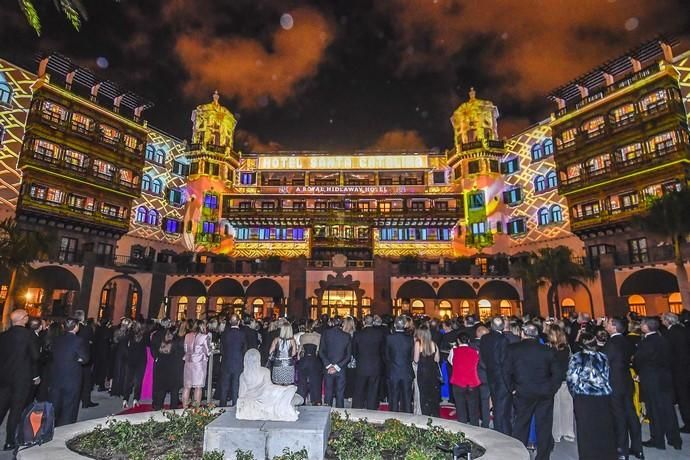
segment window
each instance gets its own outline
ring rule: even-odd
[[[585,134],[587,138],[593,138],[598,136],[604,133],[605,125],[605,117],[601,115],[589,119],[583,122],[581,126],[581,131]]]
[[[535,179],[534,185],[535,187],[535,191],[537,192],[541,192],[545,190],[546,188],[546,182],[544,176],[540,175],[538,175]]]
[[[525,223],[524,219],[520,218],[521,219],[516,219],[508,222],[507,227],[507,233],[510,235],[515,235],[525,233]]]
[[[531,153],[531,157],[533,161],[537,161],[541,159],[543,156],[543,149],[541,144],[536,144],[532,146]]]
[[[513,158],[501,164],[501,172],[505,174],[512,174],[518,171],[519,171],[519,159],[517,158]]]
[[[206,173],[212,176],[219,176],[220,172],[220,167],[218,163],[210,162],[206,162]]]
[[[501,315],[507,317],[511,316],[513,312],[512,303],[508,300],[501,300],[499,306]]]
[[[0,123],[0,146],[2,146],[4,140],[4,136],[5,132],[4,125],[3,127]]]
[[[83,170],[87,165],[87,156],[84,154],[73,150],[65,150],[64,157],[64,161],[66,165],[72,169]]]
[[[434,204],[434,208],[437,210],[442,211],[446,211],[449,209],[448,202],[449,201],[436,201]]]
[[[607,153],[590,158],[585,162],[586,170],[591,176],[595,176],[602,173],[606,172],[610,168],[611,164],[611,156]]]
[[[577,132],[577,128],[571,128],[566,130],[561,133],[561,137],[556,140],[557,145],[561,148],[568,148],[574,145]]]
[[[107,162],[100,160],[93,160],[93,171],[96,176],[103,178],[107,180],[112,180],[114,176],[116,170],[115,166]]]
[[[189,175],[189,165],[188,165],[177,160],[176,159],[173,163],[172,170],[173,174],[175,174],[179,176],[185,176]]]
[[[130,187],[135,187],[138,183],[138,177],[134,175],[133,171],[129,169],[125,168],[121,168],[119,171],[119,177],[120,183]]]
[[[66,108],[61,105],[55,103],[51,101],[45,100],[42,105],[42,114],[43,118],[51,122],[56,123],[63,123],[69,117],[69,113]]]
[[[576,309],[576,305],[574,299],[566,297],[562,300],[561,305],[561,316],[565,318],[575,313]]]
[[[151,193],[157,195],[161,195],[162,193],[163,185],[161,180],[157,179],[154,179],[151,185]]]
[[[187,312],[188,304],[188,298],[184,296],[180,297],[177,303],[177,321],[181,321],[185,320]]]
[[[172,219],[166,219],[165,224],[165,230],[168,234],[169,233],[177,234],[182,232],[182,222],[178,220]]]
[[[628,240],[628,244],[630,259],[630,263],[645,263],[649,261],[646,238],[641,238]]]
[[[48,188],[46,195],[46,201],[56,204],[60,204],[63,202],[64,198],[64,193],[63,191],[56,188]]]
[[[195,312],[196,316],[196,319],[200,319],[204,317],[205,317],[206,313],[207,305],[207,300],[205,296],[202,296],[197,299],[196,304]]]
[[[643,296],[637,295],[630,295],[628,301],[629,311],[637,314],[641,316],[646,316],[646,302]]]
[[[252,312],[255,318],[257,319],[263,316],[263,311],[264,303],[263,299],[259,298],[256,298],[252,303]]]
[[[616,151],[614,156],[616,162],[623,163],[637,163],[641,159],[643,154],[643,150],[642,143],[638,142],[636,143],[630,144],[620,148]]]
[[[449,319],[452,315],[452,307],[451,303],[447,300],[441,300],[438,305],[438,307],[440,311],[440,317]]]
[[[553,155],[554,149],[553,140],[550,138],[548,138],[544,140],[543,145],[543,152],[544,158],[548,156]]]
[[[412,201],[411,204],[411,209],[415,211],[423,211],[425,208],[425,202],[423,201]]]
[[[77,195],[69,195],[68,200],[68,206],[75,209],[92,212],[95,208],[95,200],[90,197],[85,197]]]
[[[470,225],[470,230],[471,234],[475,235],[479,235],[487,233],[486,232],[486,223],[484,222],[475,222]]]
[[[639,102],[640,107],[643,112],[653,112],[665,107],[668,97],[667,93],[665,89],[659,89],[655,91],[644,96]]]
[[[624,210],[632,209],[637,207],[639,203],[639,194],[636,192],[628,192],[630,193],[623,194],[619,196],[621,209]]]
[[[157,149],[154,156],[154,162],[162,165],[163,164],[165,163],[165,152],[161,149]]]
[[[87,134],[93,131],[95,124],[93,119],[83,114],[77,112],[73,112],[71,119],[71,129],[79,133]]]
[[[239,209],[242,211],[250,211],[252,208],[252,202],[248,201],[243,201],[239,203]]]
[[[32,184],[29,191],[29,196],[34,199],[39,200],[45,200],[47,189],[47,187],[42,185],[36,184]]]
[[[475,174],[480,172],[480,162],[477,160],[472,161],[468,162],[468,173],[471,174]]]
[[[143,223],[146,222],[147,213],[147,209],[145,207],[141,206],[137,209],[135,217],[135,221],[139,223]]]
[[[248,240],[249,238],[249,233],[250,233],[248,228],[238,228],[236,231],[236,238],[239,240]]]
[[[291,231],[293,232],[292,239],[301,241],[304,240],[304,229],[302,228],[295,228]]]
[[[612,110],[610,114],[610,118],[615,127],[620,127],[625,126],[633,122],[635,118],[635,105],[632,103],[627,103],[617,107]]]
[[[113,246],[114,245],[105,243],[99,242],[96,249],[96,253],[100,255],[112,255],[113,253]]]
[[[555,171],[551,171],[547,173],[546,178],[546,185],[548,189],[552,189],[557,187],[558,183],[557,178]]]
[[[478,192],[474,192],[469,194],[468,199],[468,203],[469,209],[479,209],[483,208],[485,204],[484,194],[483,190]]]
[[[120,132],[111,126],[103,124],[99,126],[101,134],[101,140],[105,141],[105,142],[110,144],[114,144],[118,142],[120,137]]]
[[[126,216],[126,211],[118,206],[108,203],[102,203],[100,209],[101,213],[107,216],[119,219],[124,219]]]
[[[560,205],[553,205],[551,208],[550,212],[551,216],[551,221],[555,223],[556,222],[562,222],[563,220],[563,216],[562,209]]]
[[[145,160],[152,161],[154,160],[155,150],[155,148],[151,145],[147,145],[145,151]]]
[[[217,209],[218,207],[218,196],[214,194],[208,193],[204,195],[204,207],[210,209]]]
[[[503,192],[503,198],[505,203],[509,205],[514,205],[520,202],[522,199],[521,188],[513,188],[513,189]]]
[[[148,175],[144,175],[142,179],[142,190],[145,191],[149,191],[151,188],[151,177]]]
[[[649,151],[659,156],[663,155],[671,151],[676,144],[676,132],[666,132],[653,137],[648,141]]]
[[[12,89],[6,81],[4,76],[0,71],[0,103],[5,105],[9,105],[11,101],[12,97]]]
[[[445,171],[433,171],[432,177],[433,183],[434,184],[445,184],[446,182],[446,175]]]
[[[270,228],[259,228],[259,240],[266,240],[270,239]]]
[[[378,206],[379,210],[379,212],[384,213],[389,213],[391,210],[392,206],[391,202],[387,202],[383,201],[385,202],[379,202]]]
[[[264,210],[271,210],[275,209],[275,202],[271,201],[262,201],[261,204],[261,209]]]
[[[668,301],[669,305],[669,310],[673,313],[677,314],[681,314],[683,310],[682,300],[679,292],[670,294]]]
[[[547,208],[541,208],[538,212],[538,221],[539,225],[548,225],[550,221],[550,214]]]
[[[241,172],[240,175],[240,181],[241,185],[254,185],[256,181],[256,174],[252,172]]]
[[[168,193],[168,200],[171,204],[180,206],[179,205],[183,204],[183,198],[182,191],[178,189],[170,189]]]
[[[491,159],[488,161],[489,165],[489,171],[492,172],[499,172],[500,170],[499,162],[496,160]]]
[[[35,140],[34,149],[35,153],[34,157],[47,161],[58,158],[59,152],[58,146],[50,142],[40,139]]]
[[[216,231],[216,225],[218,225],[214,222],[205,221],[203,222],[202,223],[202,233],[209,234],[214,234]]]
[[[492,313],[492,309],[491,302],[485,299],[478,300],[479,313],[480,321],[484,321],[491,317]]]
[[[138,146],[138,141],[136,137],[126,134],[123,137],[125,147],[129,150],[132,151],[136,151],[136,150]]]
[[[288,233],[286,228],[276,228],[275,233],[275,239],[278,240],[288,240],[287,235]]]
[[[62,237],[60,243],[58,256],[60,261],[67,262],[71,262],[75,260],[77,253],[78,241],[76,238]]]

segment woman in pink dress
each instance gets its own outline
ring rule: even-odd
[[[189,403],[190,392],[193,387],[194,390],[194,404],[198,407],[201,402],[203,388],[206,384],[208,359],[211,352],[211,341],[210,336],[207,332],[205,321],[198,320],[195,324],[193,330],[185,336],[184,345],[185,354],[184,359],[183,389],[182,396],[183,407],[187,407]]]

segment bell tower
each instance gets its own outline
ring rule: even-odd
[[[500,162],[505,153],[504,142],[498,139],[498,109],[491,101],[478,99],[475,91],[472,87],[469,92],[469,99],[458,107],[450,119],[453,127],[455,148],[448,151],[448,164],[452,168],[454,183],[460,186],[463,192],[465,211],[465,245],[480,250],[494,244],[494,234],[503,232],[503,224],[499,209],[501,202],[500,196],[503,190],[503,180],[500,168]]]

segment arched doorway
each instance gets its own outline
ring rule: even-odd
[[[24,301],[24,308],[33,316],[42,316],[49,315],[62,317],[72,314],[77,305],[77,297],[80,290],[80,283],[74,274],[65,268],[58,266],[44,266],[31,271],[25,282],[26,292],[17,295]],[[17,306],[21,305],[20,301]]]
[[[425,305],[423,300],[419,299],[413,299],[410,304],[410,311],[413,316],[420,316],[425,314]]]
[[[491,302],[487,299],[480,299],[478,302],[479,317],[482,322],[486,320],[492,316],[492,306]]]
[[[184,296],[178,297],[177,306],[177,313],[176,317],[178,321],[182,321],[186,319],[189,302],[188,297]]]
[[[654,268],[646,268],[634,272],[623,281],[620,288],[620,296],[627,298],[627,303],[630,311],[638,312],[632,309],[645,310],[645,315],[659,315],[668,310],[669,304],[667,297],[679,291],[677,279],[675,275],[665,270]],[[630,302],[630,296],[637,296],[634,303]],[[645,303],[639,302],[641,298]]]
[[[207,296],[201,296],[197,298],[195,308],[195,315],[196,319],[206,319],[208,315],[207,316],[208,305]]]
[[[282,288],[279,283],[272,279],[266,278],[262,278],[254,281],[247,289],[245,294],[247,299],[256,298],[262,299],[262,305],[266,307],[265,315],[271,314],[277,317],[281,315],[281,310],[285,303],[284,293]]]
[[[112,278],[106,282],[101,290],[99,300],[98,319],[108,319],[113,320],[122,317],[133,319],[137,318],[141,312],[141,304],[142,288],[138,281],[128,275],[119,275]]]
[[[244,315],[245,311],[244,312],[245,306],[245,300],[242,298],[236,298],[233,302],[232,306],[232,310],[234,314],[238,315],[240,318]]]
[[[628,303],[629,311],[637,314],[641,316],[647,316],[646,307],[646,301],[644,297],[640,295],[634,294],[628,297]]]
[[[439,309],[439,314],[442,319],[449,319],[451,318],[453,314],[452,309],[452,305],[450,301],[444,299],[440,301],[438,305]]]
[[[184,319],[191,315],[188,310],[189,306],[189,298],[193,299],[207,296],[207,292],[203,283],[199,280],[195,278],[182,278],[171,285],[168,291],[168,297],[177,307],[175,317],[179,320]],[[194,306],[196,306],[196,302],[194,302]]]
[[[477,297],[496,302],[499,305],[502,315],[506,316],[519,315],[521,307],[520,296],[516,288],[507,282],[498,280],[491,280],[483,285],[477,293]],[[482,318],[481,305],[480,308],[480,318]]]
[[[421,280],[410,280],[403,283],[397,291],[395,303],[399,310],[395,313],[405,312],[409,312],[413,314],[413,308],[412,303],[416,300],[418,301],[415,308],[419,311],[423,310],[424,301],[428,301],[435,302],[437,298],[436,292],[432,286],[426,282]],[[422,303],[421,308],[419,302]]]
[[[569,297],[567,297],[562,299],[561,304],[562,318],[571,317],[576,311],[576,304],[575,300]]]
[[[263,317],[264,315],[264,300],[260,298],[256,298],[252,303],[252,313],[255,319],[259,319]]]
[[[678,292],[670,294],[668,301],[669,310],[674,313],[679,315],[683,312],[683,307],[680,293]]]
[[[460,312],[461,316],[466,317],[470,315],[471,313],[471,309],[470,302],[464,299],[461,303]]]

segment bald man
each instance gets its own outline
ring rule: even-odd
[[[0,424],[8,413],[6,443],[3,449],[12,450],[15,446],[14,434],[21,418],[21,414],[26,404],[33,385],[39,382],[37,365],[40,355],[40,348],[31,330],[26,327],[29,321],[29,315],[25,310],[21,309],[12,312],[10,316],[12,326],[6,331],[0,335]]]

